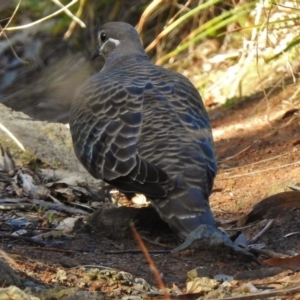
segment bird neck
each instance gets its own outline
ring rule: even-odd
[[[138,52],[140,53],[129,53],[127,52],[122,55],[113,53],[108,57],[107,56],[106,61],[102,71],[106,71],[110,69],[113,69],[117,67],[122,64],[130,62],[141,62],[145,61],[149,62],[150,61],[148,57],[144,51],[144,53]]]

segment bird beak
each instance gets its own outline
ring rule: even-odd
[[[100,57],[100,45],[98,45],[92,54],[91,59],[90,57],[90,61],[91,61],[98,57],[99,55]]]

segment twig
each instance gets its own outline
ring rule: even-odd
[[[293,121],[299,118],[298,116],[294,116],[292,117],[285,123],[281,126],[277,126],[276,129],[282,129],[288,126],[293,122],[295,122]]]
[[[157,10],[157,7],[163,3],[163,0],[153,0],[146,8],[142,14],[140,18],[140,20],[136,28],[139,33],[141,33],[147,18],[153,11]]]
[[[35,240],[29,237],[21,236],[5,235],[0,235],[0,240],[2,237],[2,239],[6,238],[14,240],[23,240],[27,242],[31,243],[44,247],[46,244],[43,242]]]
[[[141,250],[119,250],[115,251],[105,251],[102,253],[107,254],[118,254],[116,255],[123,254],[140,254],[142,253]],[[167,254],[171,253],[171,250],[151,250],[147,252],[151,254]]]
[[[64,39],[68,39],[71,35],[74,29],[76,24],[74,20],[73,20],[64,36]],[[81,16],[85,2],[87,0],[80,0],[80,4],[78,9],[76,13],[76,17],[77,17]]]
[[[297,97],[300,92],[300,86],[298,86],[298,87],[291,97],[289,98],[289,102],[292,103],[293,103],[293,101],[297,99]]]
[[[223,298],[221,299],[226,300],[243,300],[262,299],[266,299],[270,297],[279,296],[290,295],[295,294],[295,293],[300,291],[300,286],[296,286],[298,287],[295,287],[287,289],[281,289],[269,291],[267,291],[259,293],[255,293],[250,295],[238,296]],[[217,300],[217,298],[213,298],[215,299],[210,299],[213,300]]]
[[[269,101],[269,97],[283,81],[285,77],[281,77],[275,84],[271,86],[270,90],[267,93],[263,86],[262,87],[262,91],[264,95],[264,97],[251,111],[249,115],[253,115],[254,113],[264,100],[267,104],[267,114],[266,112],[267,120],[268,124],[272,127],[270,128],[276,128],[271,122],[270,117],[268,101]],[[259,79],[260,77],[260,79],[261,84],[263,80],[260,75],[259,68],[257,68]]]
[[[62,8],[64,8],[64,12],[71,18],[72,18],[73,22],[77,23],[78,24],[83,28],[86,28],[86,26],[83,21],[82,21],[76,16],[68,9],[58,0],[52,0],[55,4]]]
[[[289,184],[285,185],[292,190],[295,191],[300,191],[300,187],[295,185]]]
[[[54,252],[60,252],[70,254],[76,254],[77,252],[77,251],[65,249],[52,248],[48,248],[44,247],[44,248],[31,247],[31,249],[36,250],[40,250]]]
[[[4,30],[8,27],[15,15],[20,5],[21,1],[22,0],[19,0],[18,4],[16,6],[14,11],[12,15],[9,19],[9,20],[3,29],[1,25],[1,27],[0,38],[3,33],[5,36],[6,36],[4,32]]]
[[[18,147],[24,151],[25,151],[25,149],[21,142],[19,142],[19,141],[5,126],[0,123],[0,129],[1,129],[16,143]]]
[[[226,228],[226,231],[239,231],[247,229],[252,227],[256,224],[254,223],[252,224],[250,224],[246,226],[240,227],[230,228]]]
[[[148,237],[141,236],[142,240],[143,240],[153,245],[159,246],[162,247],[169,249],[173,249],[174,247],[170,245],[164,244],[162,244],[158,242],[156,242],[147,238]]]
[[[226,180],[228,179],[241,177],[255,175],[253,174],[258,174],[264,172],[272,170],[276,170],[282,168],[287,167],[298,164],[300,163],[300,160],[297,161],[292,163],[291,163],[283,165],[277,167],[273,167],[260,170],[247,173],[234,175],[226,177],[227,178],[219,178],[219,180]]]
[[[146,247],[136,229],[133,222],[130,226],[132,230],[135,238],[147,261],[149,265],[149,267],[153,274],[157,282],[159,288],[164,294],[165,299],[170,300],[171,300],[170,296],[163,282],[160,274]]]
[[[72,214],[88,215],[88,212],[84,211],[84,210],[71,207],[64,204],[59,204],[47,202],[43,200],[36,199],[32,199],[26,200],[20,199],[21,203],[22,201],[24,203],[12,204],[9,203],[7,204],[3,202],[7,202],[16,202],[15,199],[11,199],[11,201],[8,197],[7,201],[5,200],[7,199],[0,199],[0,210],[24,209],[33,209],[37,206],[39,206],[48,209],[54,209],[58,211],[61,211],[66,212]]]
[[[271,160],[273,160],[279,158],[288,154],[291,154],[291,151],[287,151],[287,152],[268,158],[255,162],[248,164],[244,165],[231,168],[226,169],[226,173],[232,171],[233,171],[240,168],[244,168],[246,167],[255,165],[267,162]]]
[[[271,219],[266,225],[254,238],[249,241],[249,243],[254,243],[269,229],[274,222],[274,219]]]
[[[290,257],[289,255],[278,253],[271,250],[265,249],[251,248],[250,246],[249,251],[254,254],[259,254],[264,255],[268,257],[284,258],[289,257]]]
[[[16,58],[22,63],[25,64],[27,63],[27,61],[20,58],[15,51],[12,44],[11,43],[5,32],[4,33],[3,28],[0,24],[1,33],[0,31],[0,37],[3,32],[3,34],[8,43],[10,48],[11,48],[11,50]]]
[[[173,23],[177,18],[179,16],[185,11],[190,11],[190,8],[188,6],[190,5],[191,1],[192,0],[188,0],[184,5],[181,5],[177,4],[177,6],[179,9],[174,16],[170,17],[172,18],[168,20],[166,25],[168,26],[169,25]]]
[[[54,203],[61,205],[63,205],[63,203],[54,197],[50,194],[46,195],[51,199],[52,199]]]
[[[47,20],[52,18],[52,17],[57,15],[65,11],[65,9],[73,5],[77,2],[77,0],[73,0],[68,4],[64,6],[64,7],[53,13],[45,17],[34,22],[32,22],[28,24],[20,26],[10,27],[3,28],[4,31],[12,31],[27,28],[34,26],[43,22]]]
[[[252,147],[250,146],[247,147],[234,155],[218,161],[218,163],[223,162],[229,161],[230,160],[236,157],[246,151]]]

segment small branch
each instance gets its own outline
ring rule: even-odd
[[[267,224],[254,238],[249,241],[249,243],[254,243],[269,229],[274,222],[274,219],[270,220]]]
[[[287,289],[281,289],[269,291],[267,291],[259,293],[255,293],[250,295],[238,296],[222,298],[224,300],[239,300],[266,299],[270,297],[281,296],[290,295],[295,294],[295,293],[300,291],[300,286],[296,286],[298,287],[295,287]],[[217,300],[216,298],[214,299],[210,299],[213,300]]]
[[[77,252],[78,251],[64,249],[52,248],[45,248],[47,247],[41,248],[33,247],[30,249],[37,250],[47,251],[54,252],[59,252],[69,254],[76,254]]]
[[[77,23],[78,24],[83,28],[86,28],[86,25],[76,16],[68,9],[58,0],[52,0],[55,4],[62,8],[65,8],[64,12],[71,18],[72,18],[73,22]]]
[[[218,163],[223,162],[225,162],[237,157],[239,155],[251,148],[251,146],[249,146],[247,147],[234,155],[218,161]]]
[[[237,178],[241,177],[254,175],[257,174],[268,171],[272,170],[276,170],[278,169],[287,167],[292,166],[298,164],[300,164],[300,160],[297,161],[292,163],[282,165],[277,167],[273,167],[260,170],[247,173],[234,175],[223,178],[219,178],[219,180],[225,180],[233,178]]]
[[[24,151],[25,151],[25,149],[21,142],[19,142],[19,141],[5,126],[0,123],[0,129],[2,129],[2,131],[3,131],[16,143],[18,147]]]
[[[120,250],[116,251],[105,251],[102,253],[107,254],[117,254],[115,255],[124,254],[140,254],[143,252],[140,250]],[[148,251],[148,253],[153,254],[167,254],[171,253],[171,250],[150,250],[152,251]]]
[[[11,22],[14,17],[16,13],[19,8],[21,1],[22,0],[19,0],[19,1],[12,15],[9,19],[9,20],[3,29],[1,26],[0,38],[2,34],[6,34],[4,32]]]
[[[20,26],[12,27],[3,28],[3,31],[11,31],[18,30],[31,27],[35,25],[39,24],[65,11],[66,9],[67,8],[73,5],[78,1],[76,0],[74,0],[62,8],[55,12],[45,17],[34,22],[32,22],[28,24]]]
[[[254,254],[259,254],[264,255],[268,257],[282,258],[286,258],[291,256],[284,254],[275,252],[271,250],[266,249],[250,248],[249,251]]]
[[[64,36],[64,40],[69,38],[74,30],[76,24],[75,20],[73,20]],[[80,4],[78,9],[76,13],[76,17],[79,19],[80,15],[81,16],[85,2],[87,0],[80,0]],[[84,26],[85,28],[85,23]]]
[[[292,151],[287,151],[287,152],[268,158],[260,160],[256,162],[251,163],[240,166],[230,168],[226,169],[226,172],[234,171],[234,170],[247,167],[250,166],[251,166],[264,163],[269,161],[272,160],[276,159],[289,154],[290,156],[291,152]]]
[[[133,232],[135,238],[147,261],[149,265],[149,267],[153,274],[157,282],[159,288],[164,294],[165,299],[169,300],[171,299],[165,286],[162,280],[160,273],[156,267],[156,266],[149,253],[148,250],[142,240],[140,236],[135,228],[133,223],[131,223],[131,228]]]
[[[14,240],[21,240],[31,243],[44,247],[46,244],[46,243],[32,239],[33,238],[22,236],[5,235],[0,235],[0,239],[4,239],[6,238]]]
[[[257,224],[253,223],[245,226],[239,227],[230,228],[226,228],[226,231],[239,231],[247,229],[252,227]]]
[[[13,202],[17,202],[12,199],[6,198],[8,199],[0,199],[0,210],[10,210],[15,209],[32,210],[38,208],[36,207],[41,207],[47,209],[53,209],[59,211],[65,212],[71,214],[88,215],[89,213],[81,209],[74,208],[66,205],[64,204],[59,204],[55,203],[47,202],[43,200],[35,199],[27,199],[24,201],[23,199],[19,199],[21,203],[14,204]],[[4,203],[4,202],[8,202],[9,203]]]
[[[165,248],[169,249],[173,249],[174,247],[170,245],[164,244],[162,244],[158,242],[153,241],[143,236],[141,236],[142,240],[143,240],[153,245],[159,246]]]

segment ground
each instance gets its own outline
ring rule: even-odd
[[[265,219],[274,219],[274,223],[257,242],[266,244],[264,248],[288,255],[299,252],[300,246],[300,209],[299,192],[284,193],[292,190],[287,185],[297,185],[300,181],[300,129],[297,111],[282,107],[282,100],[289,98],[296,91],[297,85],[291,84],[282,91],[278,91],[267,98],[262,94],[248,98],[228,108],[209,109],[215,140],[216,153],[219,164],[219,171],[215,181],[214,190],[210,200],[211,206],[219,225],[227,229],[241,227],[241,231],[250,239],[261,230],[266,223]],[[15,260],[23,278],[51,286],[58,282],[68,287],[77,286],[89,290],[109,290],[108,286],[84,282],[79,266],[96,266],[102,269],[107,267],[128,272],[134,276],[143,278],[152,285],[156,286],[156,280],[142,252],[134,253],[126,250],[140,250],[131,232],[127,229],[117,231],[111,228],[99,227],[53,242],[57,247],[60,242],[61,248],[54,250],[49,247],[42,248],[22,241],[12,241],[2,244],[2,249],[8,252]],[[212,277],[219,274],[234,275],[242,271],[262,268],[255,263],[240,261],[233,256],[219,257],[208,251],[187,251],[179,254],[151,254],[166,286],[171,287],[175,284],[180,290],[185,291],[188,271],[197,267],[205,267],[207,274]],[[172,233],[146,230],[139,233],[154,241],[159,235],[161,243],[176,246]],[[254,206],[271,195],[277,195],[269,201],[258,216],[251,218],[248,222],[261,221],[249,227],[245,218]],[[148,250],[164,250],[158,245],[145,242]],[[57,270],[64,270],[67,275],[65,280],[57,279]],[[109,254],[110,251],[120,251],[120,254]],[[264,261],[262,255],[259,260]]]

